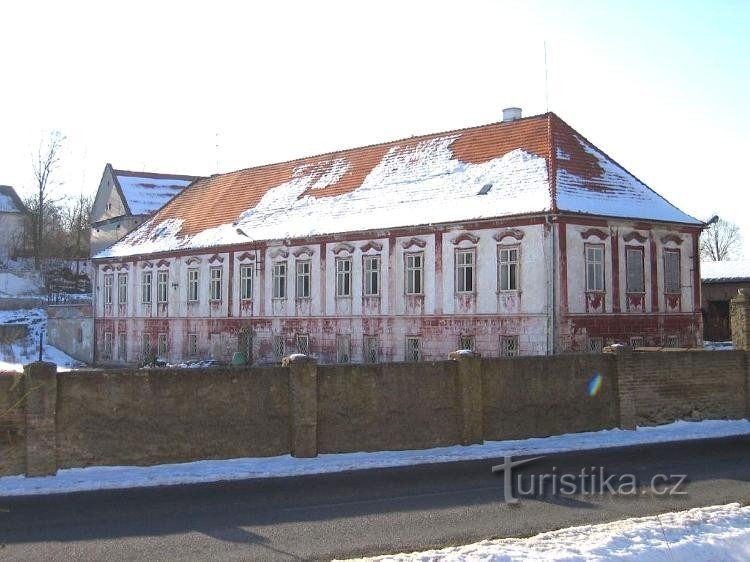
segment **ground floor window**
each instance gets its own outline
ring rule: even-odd
[[[466,350],[475,351],[475,337],[472,335],[459,335],[458,350]]]
[[[190,333],[188,336],[188,356],[194,357],[198,355],[198,336],[194,333]]]
[[[283,336],[279,335],[273,335],[273,351],[275,359],[280,359],[284,357],[285,353],[285,342]]]
[[[103,359],[112,359],[112,352],[113,336],[112,332],[104,332],[103,353]]]
[[[406,355],[405,360],[408,362],[418,362],[422,360],[422,341],[420,337],[416,336],[410,336],[406,338]]]
[[[118,359],[122,361],[127,361],[127,337],[125,332],[120,332],[118,335]]]
[[[378,348],[379,348],[377,336],[364,336],[364,359],[365,363],[378,363],[379,357],[379,353]]]
[[[506,335],[500,337],[500,357],[511,357],[519,355],[519,337],[516,335]]]
[[[349,335],[337,335],[336,339],[337,355],[337,363],[349,363],[351,356],[351,341]]]
[[[599,337],[590,337],[588,340],[588,349],[590,353],[601,353],[603,349],[603,338]]]
[[[309,334],[298,334],[296,338],[297,344],[297,350],[299,354],[309,355],[310,351],[309,338]]]
[[[160,358],[166,358],[167,352],[167,334],[161,332],[158,336],[158,348],[157,352]]]

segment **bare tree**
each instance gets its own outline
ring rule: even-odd
[[[32,165],[35,182],[35,192],[33,209],[35,222],[34,235],[34,255],[35,269],[39,270],[41,266],[42,249],[44,245],[45,231],[44,227],[46,210],[50,201],[50,189],[52,185],[51,179],[59,164],[60,155],[65,138],[60,131],[52,131],[45,142],[40,143],[36,156],[32,156]]]
[[[716,216],[708,221],[709,226],[704,231],[701,236],[700,245],[700,255],[702,260],[709,261],[723,261],[739,257],[742,245],[742,239],[740,228],[735,224]]]

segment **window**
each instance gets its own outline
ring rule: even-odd
[[[311,262],[307,260],[296,262],[296,298],[310,298],[311,294]]]
[[[105,274],[104,277],[104,305],[111,305],[113,301],[113,292],[114,274]]]
[[[424,260],[423,253],[405,254],[405,268],[406,272],[405,283],[405,291],[407,295],[418,295],[423,293],[423,276]]]
[[[253,279],[254,265],[240,265],[240,296],[241,300],[249,300],[253,298]]]
[[[518,290],[518,262],[519,252],[518,248],[499,247],[498,252],[498,259],[499,291],[514,291]]]
[[[169,271],[157,271],[157,303],[166,303],[168,299],[168,285]]]
[[[286,262],[281,262],[273,264],[272,274],[273,294],[273,298],[278,299],[282,299],[286,298],[286,282],[287,266]]]
[[[679,250],[664,250],[664,293],[681,293],[680,270],[680,254]]]
[[[635,336],[630,338],[630,346],[634,349],[644,347],[644,338],[641,336]]]
[[[475,337],[472,335],[459,335],[458,350],[468,350],[475,351]]]
[[[644,261],[644,255],[643,248],[626,248],[626,292],[631,293],[641,293],[645,292]]]
[[[119,273],[118,276],[118,304],[127,304],[127,273]]]
[[[378,340],[377,336],[364,336],[364,361],[367,363],[378,363],[379,356],[378,345]]]
[[[516,335],[510,335],[506,336],[500,336],[500,357],[511,357],[520,355],[519,337]]]
[[[127,357],[127,337],[125,332],[119,332],[118,335],[118,340],[117,353],[118,359],[122,361],[126,361]]]
[[[112,359],[112,352],[113,336],[112,332],[104,332],[103,353],[103,359]]]
[[[188,269],[188,293],[187,298],[188,302],[197,302],[199,299],[199,271],[196,267],[192,269]]]
[[[405,360],[408,362],[418,362],[422,360],[422,346],[421,337],[411,336],[406,338],[406,355]]]
[[[151,337],[151,333],[143,333],[142,340],[142,360],[148,360],[151,356],[152,352]]]
[[[157,353],[160,358],[165,358],[167,354],[167,334],[165,333],[158,334]]]
[[[604,292],[604,245],[585,245],[586,265],[586,290],[590,292]]]
[[[456,279],[456,291],[459,293],[472,293],[474,290],[474,276],[475,252],[474,248],[469,250],[457,250],[455,257]]]
[[[143,272],[142,275],[141,291],[142,293],[142,302],[145,304],[151,304],[152,300],[152,272]]]
[[[223,269],[220,267],[211,267],[210,270],[210,280],[209,293],[211,301],[220,301],[222,298],[222,279]]]
[[[590,337],[588,340],[588,346],[589,352],[594,353],[601,353],[603,349],[603,338],[599,337]]]
[[[83,329],[80,325],[77,329],[76,335],[76,339],[78,344],[82,344],[83,342]]]
[[[351,278],[352,262],[351,258],[336,258],[336,297],[351,297]]]
[[[677,348],[681,347],[680,343],[680,339],[679,336],[675,335],[671,335],[666,337],[666,347],[671,348]]]
[[[283,336],[279,335],[273,335],[273,352],[276,359],[281,359],[285,354],[285,344]]]
[[[363,262],[364,280],[363,292],[364,296],[378,296],[380,293],[380,256],[376,255],[374,256],[363,256]]]
[[[336,339],[337,359],[337,363],[349,363],[351,359],[351,341],[349,335],[337,335]]]
[[[298,334],[296,337],[297,348],[297,352],[305,355],[309,355],[310,351],[309,340],[309,334]]]
[[[193,333],[188,333],[188,356],[194,357],[198,355],[198,338],[197,334]]]

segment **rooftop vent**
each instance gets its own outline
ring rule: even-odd
[[[502,122],[509,122],[521,119],[522,115],[522,109],[517,107],[511,107],[503,109],[503,117]]]
[[[482,187],[478,193],[478,195],[485,195],[492,189],[493,185],[492,183],[487,183]]]

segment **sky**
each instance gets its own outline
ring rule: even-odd
[[[14,185],[22,196],[32,193],[31,156],[53,128],[67,136],[54,188],[59,198],[95,193],[107,161],[116,168],[182,174],[207,175],[394,139],[499,121],[504,107],[520,106],[525,116],[553,111],[654,190],[687,212],[704,220],[715,214],[738,224],[743,232],[745,257],[750,259],[749,179],[740,175],[748,148],[750,73],[750,1],[587,0],[338,2],[334,1],[212,2],[181,1],[65,2],[28,0],[1,4],[0,17],[0,184]]]

